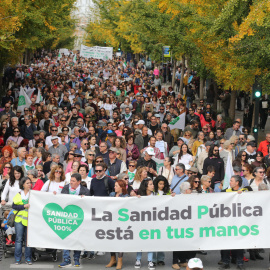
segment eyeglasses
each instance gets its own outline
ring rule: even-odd
[[[89,156],[96,156],[93,154],[89,154]]]
[[[19,133],[21,131],[14,131],[14,133]]]
[[[248,156],[246,154],[242,154],[242,156]]]
[[[198,184],[200,181],[194,181],[194,183]]]
[[[84,131],[80,130],[79,133],[84,133]]]
[[[129,178],[127,177],[125,178],[122,179],[124,180],[129,180]]]
[[[62,122],[67,121],[65,120],[61,119],[63,120],[59,120]]]
[[[5,108],[9,108],[11,107],[5,106]]]
[[[220,145],[224,144],[225,143],[220,143]]]
[[[55,173],[62,173],[62,171],[56,170]]]
[[[74,155],[74,153],[69,153],[69,155]]]
[[[263,171],[258,171],[258,173],[262,174],[266,173]]]
[[[75,155],[73,156],[77,158],[78,157],[82,157],[79,155]]]
[[[96,163],[102,163],[104,161],[102,160],[96,160]]]
[[[135,167],[135,165],[129,165],[129,167]]]
[[[7,166],[3,167],[6,168],[11,169],[11,167]]]
[[[95,170],[96,173],[99,173],[103,171],[104,170]]]
[[[23,110],[26,111],[30,111],[27,109]]]
[[[89,145],[89,143],[85,143],[82,145]]]
[[[218,152],[220,150],[215,150],[212,152]]]
[[[43,170],[38,170],[38,172],[43,172]]]
[[[234,146],[236,144],[232,143],[230,145]]]
[[[56,132],[57,130],[58,129],[53,129],[50,131]]]

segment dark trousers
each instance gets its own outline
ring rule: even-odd
[[[190,259],[195,257],[196,255],[196,251],[173,251],[173,264],[178,264],[178,261],[182,262],[180,263],[184,263],[186,262]]]
[[[230,251],[232,255],[232,258],[236,258],[237,265],[243,265],[243,261],[244,251],[243,249],[238,249],[236,250],[221,250],[221,257],[224,264],[230,264]]]

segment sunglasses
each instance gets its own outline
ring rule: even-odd
[[[99,173],[103,171],[104,170],[95,170],[96,173]]]
[[[135,165],[129,165],[129,167],[135,167]]]
[[[79,131],[79,133],[84,133],[84,131]]]
[[[74,157],[82,157],[79,155],[74,155]]]
[[[104,161],[100,160],[97,160],[96,163],[102,163]]]
[[[77,137],[70,137],[70,139],[75,139]]]
[[[89,154],[89,156],[96,156],[93,154]]]
[[[129,180],[128,176],[127,178],[123,178],[123,180]]]
[[[21,131],[14,131],[14,133],[19,133]]]
[[[50,131],[56,132],[57,130],[58,129],[53,129]]]
[[[11,169],[11,167],[4,166],[6,167],[3,168],[6,168]]]
[[[23,111],[30,111],[27,109],[25,110]]]
[[[56,170],[55,173],[62,173],[62,171]]]
[[[200,181],[194,181],[194,183],[198,184]]]

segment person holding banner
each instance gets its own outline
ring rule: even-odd
[[[82,185],[81,184],[82,177],[79,173],[75,173],[71,175],[70,183],[69,184],[64,186],[61,193],[64,194],[76,195],[81,196],[90,196],[90,192],[87,188]],[[63,250],[63,257],[64,261],[61,264],[57,265],[61,268],[72,266],[71,261],[70,254],[70,250]],[[81,250],[74,250],[74,264],[75,268],[80,266],[80,260],[79,262]]]
[[[145,178],[141,183],[140,187],[138,191],[138,196],[139,198],[142,196],[153,196],[155,195],[154,190],[154,186],[153,182],[151,178]],[[153,252],[148,252],[148,269],[151,270],[155,270],[155,266],[153,262]],[[137,269],[141,268],[141,264],[142,252],[137,252],[136,261],[134,267]]]
[[[117,180],[115,183],[115,191],[110,193],[109,197],[129,197],[128,192],[126,188],[126,184],[125,180]],[[117,270],[122,269],[123,252],[118,252],[118,259],[116,262],[116,254],[115,252],[111,252],[111,258],[109,264],[106,265],[106,268],[108,268],[112,267],[116,265],[116,268]]]
[[[32,254],[31,249],[27,245],[27,236],[28,214],[28,210],[30,206],[29,202],[29,198],[31,187],[31,180],[27,177],[23,177],[20,182],[20,187],[21,191],[13,198],[13,202],[12,207],[15,211],[14,210],[14,215],[16,215],[14,222],[16,236],[15,245],[15,264],[17,265],[21,264],[23,242],[25,242],[25,249],[24,253],[25,259],[25,263],[32,266]]]

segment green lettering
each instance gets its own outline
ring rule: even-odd
[[[251,235],[259,235],[259,232],[258,227],[260,226],[256,225],[252,225],[251,228]]]
[[[244,225],[240,227],[239,230],[240,235],[245,236],[247,236],[249,234],[250,230],[250,228],[248,226]]]
[[[198,206],[198,219],[201,219],[202,216],[207,214],[209,211],[208,207],[206,206]]]
[[[151,231],[150,235],[150,239],[155,239],[155,233],[156,235],[156,239],[160,239],[161,237],[161,233],[159,229],[153,230],[152,228],[151,230],[150,233]]]
[[[226,228],[223,226],[218,226],[217,229],[218,229],[217,234],[218,237],[226,236]]]
[[[120,221],[128,221],[129,219],[129,215],[125,213],[129,212],[128,211],[128,209],[123,208],[118,211],[119,216],[122,216],[117,219]]]
[[[204,237],[204,230],[205,232],[205,237],[209,237],[210,235],[210,230],[212,234],[212,235],[210,236],[215,237],[215,227],[211,226],[212,227],[200,227],[200,237]]]
[[[149,237],[149,231],[147,230],[141,230],[139,233],[139,237],[144,240],[147,240]]]

